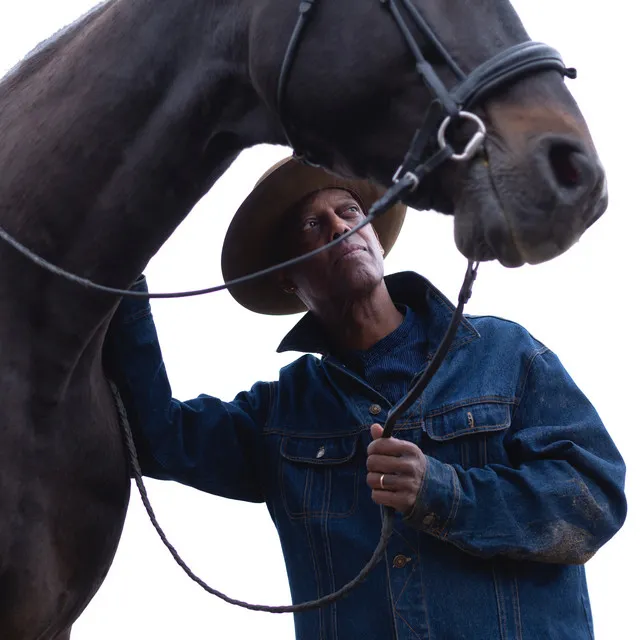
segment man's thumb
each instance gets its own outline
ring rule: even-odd
[[[379,424],[376,423],[371,426],[371,433],[373,440],[376,440],[382,437],[383,431],[383,427]]]

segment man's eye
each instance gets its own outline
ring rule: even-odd
[[[317,226],[318,222],[316,218],[312,218],[304,221],[302,228],[303,231],[307,231],[312,229]]]

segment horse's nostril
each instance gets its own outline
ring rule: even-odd
[[[554,176],[560,186],[568,189],[579,187],[582,181],[581,177],[581,166],[584,160],[584,154],[573,145],[564,142],[558,143],[557,142],[550,145],[548,156]]]
[[[535,159],[534,165],[539,173],[537,177],[533,173],[529,178],[533,185],[540,187],[539,198],[551,198],[557,202],[562,202],[564,206],[582,206],[602,181],[603,173],[595,155],[589,151],[581,139],[575,136],[567,135],[547,134],[537,141],[533,155]]]

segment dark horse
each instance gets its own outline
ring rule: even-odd
[[[127,288],[190,210],[244,148],[260,143],[287,144],[275,103],[277,78],[298,11],[298,0],[109,0],[42,45],[12,71],[0,84],[0,225],[27,246],[58,265],[106,285]],[[116,552],[127,508],[130,482],[112,395],[103,372],[101,352],[105,332],[118,299],[78,287],[40,269],[0,243],[0,637],[4,640],[62,640],[98,589]],[[420,187],[408,203],[420,209],[434,201],[438,210],[454,214],[456,242],[467,258],[496,259],[509,266],[545,261],[567,249],[606,208],[605,180],[585,122],[557,72],[534,73],[500,89],[477,107],[489,129],[484,154],[471,163],[445,163],[428,190]],[[302,144],[332,170],[389,183],[430,101],[400,32],[378,0],[328,0],[318,5],[297,53],[286,93],[288,119]],[[467,72],[506,47],[529,39],[508,1],[424,0],[415,3],[460,66]],[[455,81],[435,49],[425,50],[446,84]]]

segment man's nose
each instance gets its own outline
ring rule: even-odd
[[[350,230],[350,226],[341,218],[336,215],[332,223],[332,240],[335,240]]]
[[[340,236],[345,234],[348,230],[349,232],[349,227],[345,225],[343,230],[339,231],[335,230],[332,237],[332,241],[337,240]]]

